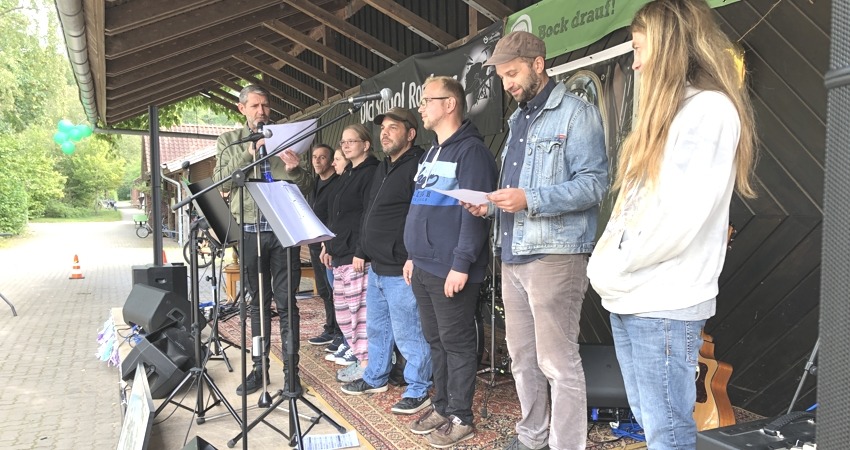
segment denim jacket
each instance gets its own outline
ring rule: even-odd
[[[512,252],[517,255],[590,253],[593,249],[599,205],[608,188],[608,166],[603,125],[597,108],[568,92],[564,83],[559,83],[551,93],[541,113],[533,120],[528,129],[524,162],[520,174],[518,187],[525,191],[528,208],[515,213]],[[517,109],[507,121],[511,129],[521,111]],[[501,238],[497,221],[496,246],[500,246]],[[508,147],[501,152],[503,164]],[[506,143],[511,140],[510,131]]]

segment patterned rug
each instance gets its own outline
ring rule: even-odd
[[[407,427],[414,417],[395,415],[390,412],[391,406],[402,397],[403,388],[390,385],[389,390],[383,393],[359,396],[350,396],[341,392],[339,383],[335,380],[336,372],[341,366],[325,360],[324,346],[312,346],[305,340],[321,333],[324,316],[323,304],[319,297],[298,300],[301,317],[301,331],[300,371],[303,383],[309,386],[343,417],[376,449],[400,449],[429,448],[426,438],[412,434]],[[502,449],[514,435],[514,427],[521,414],[512,378],[504,375],[495,375],[495,386],[489,386],[490,374],[480,375],[476,388],[473,409],[475,416],[476,433],[474,438],[454,447],[458,449]],[[646,448],[643,444],[627,438],[619,439],[611,434],[607,424],[590,424],[589,429],[587,449],[633,449]],[[223,322],[220,326],[222,337],[232,342],[239,342],[239,320],[238,315]],[[272,352],[282,360],[278,322],[275,316],[272,327]],[[736,408],[736,415],[741,423],[756,419],[752,415]],[[248,324],[247,336],[250,336],[250,324]]]

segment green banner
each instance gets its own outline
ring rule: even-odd
[[[521,30],[531,32],[545,41],[547,50],[547,59],[590,45],[613,31],[630,25],[635,13],[650,0],[544,0],[508,17],[506,24],[506,32]],[[707,0],[712,9],[734,3],[740,0]]]

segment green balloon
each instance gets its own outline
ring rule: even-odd
[[[58,130],[65,133],[69,133],[72,128],[73,130],[74,126],[74,125],[71,121],[66,119],[63,119],[58,122]]]
[[[74,152],[74,143],[70,141],[65,141],[59,146],[62,147],[62,153],[69,155]]]
[[[53,139],[56,144],[61,145],[65,142],[68,141],[69,138],[67,134],[61,131],[57,131],[53,136]]]
[[[71,141],[76,142],[80,141],[82,137],[81,131],[78,127],[74,127],[68,132],[68,136]]]
[[[82,124],[84,125],[80,125],[76,126],[81,130],[81,135],[83,138],[91,136],[93,132],[92,128],[88,125],[86,124]]]

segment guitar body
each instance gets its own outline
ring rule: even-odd
[[[704,342],[700,350],[698,365],[699,369],[696,382],[697,396],[694,411],[694,417],[698,431],[717,428],[735,424],[735,416],[726,389],[732,373],[731,365],[716,360],[714,356],[714,345],[712,337],[703,331],[702,335]]]

